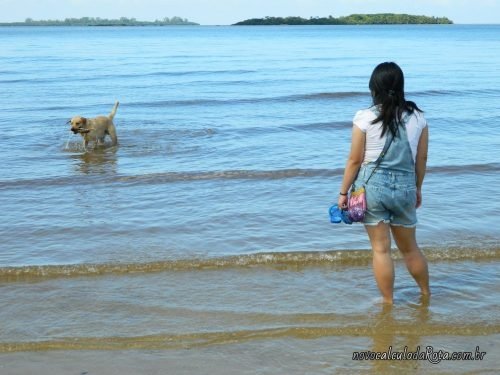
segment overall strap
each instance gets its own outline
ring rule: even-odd
[[[366,185],[370,179],[375,171],[378,167],[387,152],[395,137],[399,132],[399,126],[396,134],[394,134],[390,140],[384,145],[384,149],[383,150],[376,161],[376,164],[367,180],[365,182]],[[409,119],[411,114],[409,113],[405,113],[402,117],[400,126],[405,126]]]

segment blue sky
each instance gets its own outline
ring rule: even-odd
[[[60,19],[85,16],[106,18],[133,17],[139,20],[152,20],[167,17],[179,16],[204,25],[225,25],[249,18],[269,16],[326,16],[331,15],[335,17],[358,13],[404,13],[434,16],[446,16],[456,23],[500,23],[500,0],[415,0],[411,1],[397,0],[250,0],[57,0],[0,0],[0,22],[22,21],[29,17],[35,19]]]

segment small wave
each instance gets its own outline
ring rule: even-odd
[[[328,122],[322,122],[282,125],[269,126],[249,127],[225,130],[224,133],[234,133],[240,135],[246,135],[250,136],[258,134],[263,134],[280,133],[294,131],[294,132],[311,131],[330,131],[338,129],[350,129],[352,126],[352,122],[348,121],[330,121]]]
[[[209,75],[232,74],[249,74],[257,72],[253,70],[237,69],[234,70],[198,70],[188,71],[166,72],[156,72],[150,73],[147,75],[156,76],[175,76],[196,75]]]
[[[235,70],[228,69],[230,70],[197,70],[175,71],[163,71],[151,72],[140,74],[133,73],[129,74],[111,74],[92,77],[85,77],[84,80],[121,79],[129,79],[149,77],[170,77],[193,76],[202,76],[237,75],[242,75],[256,73],[252,70],[235,69]]]
[[[179,182],[209,180],[271,180],[297,178],[330,177],[341,176],[343,173],[343,168],[328,169],[307,169],[296,168],[292,169],[266,170],[229,170],[207,171],[177,172],[168,172],[126,176],[120,175],[96,175],[91,178],[88,176],[81,177],[77,176],[70,176],[29,179],[21,179],[0,181],[0,189],[27,188],[49,186],[74,185],[92,185],[98,183],[119,183],[123,185],[175,183]],[[492,163],[488,164],[478,164],[458,166],[443,166],[429,167],[427,173],[446,174],[489,173],[495,173],[500,171],[500,163]]]
[[[273,328],[249,330],[201,332],[178,334],[164,334],[129,337],[69,337],[64,339],[26,342],[0,342],[0,352],[41,351],[66,350],[150,350],[183,349],[231,344],[252,341],[274,340],[286,338],[303,339],[316,339],[335,336],[362,336],[371,337],[383,333],[384,329],[372,324],[348,325],[342,327],[320,326],[313,327],[307,326]],[[483,336],[500,333],[500,325],[494,323],[489,325],[465,322],[459,325],[455,324],[425,324],[411,325],[403,322],[390,326],[390,334],[397,336]]]
[[[287,97],[300,100],[330,99],[345,98],[358,97],[363,97],[368,96],[368,92],[324,92],[322,93],[316,93],[300,95],[292,95]]]
[[[39,82],[42,81],[42,82],[47,80],[44,80],[28,79],[17,78],[19,79],[8,79],[0,80],[0,84],[5,84],[20,83],[27,82],[31,83],[35,81]]]
[[[170,183],[188,181],[211,180],[221,180],[244,179],[267,180],[306,177],[337,176],[342,174],[344,169],[294,169],[272,170],[231,170],[199,172],[169,172],[127,176],[107,175],[99,175],[92,178],[71,176],[16,180],[0,182],[0,189],[40,186],[56,186],[72,184],[85,185],[92,185],[98,183],[144,184]]]
[[[328,122],[322,122],[303,124],[289,125],[280,127],[286,129],[301,130],[299,131],[306,130],[310,131],[313,130],[329,130],[343,128],[352,128],[352,122],[348,121],[332,121]]]
[[[170,77],[193,76],[204,76],[227,75],[242,75],[256,73],[252,70],[235,69],[235,70],[227,69],[229,70],[197,70],[175,71],[163,71],[151,72],[140,74],[134,73],[126,74],[111,74],[96,76],[91,76],[82,78],[78,78],[75,80],[93,80],[91,81],[99,80],[108,79],[106,80],[115,79],[129,79],[149,77]]]
[[[132,102],[127,104],[128,106],[135,107],[167,107],[190,106],[206,106],[229,105],[251,104],[262,103],[271,103],[311,101],[326,100],[335,100],[347,98],[368,96],[368,93],[364,92],[333,92],[329,93],[322,93],[302,94],[279,96],[274,97],[254,98],[224,99],[198,99],[172,100],[148,102]]]
[[[22,107],[14,107],[3,110],[6,112],[12,112],[16,113],[21,112],[34,112],[38,113],[42,111],[47,111],[64,112],[64,114],[57,115],[68,116],[49,121],[44,120],[51,124],[54,124],[54,122],[60,121],[60,124],[64,124],[70,117],[76,114],[83,114],[85,113],[92,117],[99,115],[105,115],[108,113],[111,106],[109,103],[97,104],[87,105],[76,107],[73,105],[56,105],[52,106],[34,105]]]
[[[34,77],[13,79],[0,79],[0,83],[8,84],[11,83],[45,83],[66,81],[69,80],[73,82],[78,81],[94,81],[118,79],[129,79],[149,77],[167,77],[190,76],[202,76],[225,75],[242,75],[255,73],[255,70],[250,70],[238,69],[232,70],[198,70],[176,71],[166,71],[152,72],[140,74],[116,74],[94,75],[85,76],[81,77],[75,76]],[[0,72],[0,74],[17,74],[20,72]]]
[[[450,174],[455,175],[455,174],[472,173],[493,173],[500,172],[500,163],[489,163],[487,164],[472,164],[464,166],[454,165],[429,167],[427,170],[430,173],[446,174]]]
[[[338,176],[344,171],[341,169],[286,169],[282,170],[270,170],[266,171],[260,170],[234,170],[220,171],[200,172],[160,173],[147,175],[120,177],[119,182],[138,183],[163,183],[183,181],[216,180],[248,179],[257,180],[271,180],[292,178],[305,177]]]
[[[415,96],[455,96],[459,97],[470,96],[475,96],[479,97],[484,96],[492,96],[496,97],[500,96],[500,90],[496,89],[470,89],[468,90],[430,90],[410,92],[406,93],[408,97]]]
[[[344,267],[366,265],[370,263],[372,259],[371,251],[366,250],[338,250],[334,251],[281,252],[249,254],[216,258],[171,260],[143,263],[115,263],[93,264],[45,265],[10,267],[0,267],[0,280],[7,281],[13,281],[29,279],[41,279],[66,277],[97,276],[112,274],[150,273],[169,271],[193,271],[215,269],[246,268],[257,267],[269,267],[279,269],[288,268],[340,266]],[[479,261],[500,259],[500,248],[467,248],[431,248],[423,250],[430,262],[445,261],[461,261],[470,260]],[[401,255],[395,252],[393,255],[395,259],[401,259]]]
[[[180,100],[168,100],[149,102],[138,102],[128,103],[129,106],[140,107],[167,107],[190,106],[209,106],[232,105],[271,103],[305,102],[310,101],[335,101],[344,99],[369,97],[369,93],[362,91],[341,91],[337,92],[326,92],[286,95],[258,98],[244,98],[216,99],[200,98]],[[465,90],[461,91],[445,90],[431,90],[411,92],[407,93],[409,97],[414,96],[458,96],[460,97],[472,95],[477,96],[500,96],[500,90],[492,89],[487,90]]]
[[[63,124],[68,120],[70,116],[76,112],[84,110],[81,108],[75,110],[74,106],[65,105],[49,106],[34,106],[24,107],[14,107],[4,110],[4,112],[12,112],[16,113],[21,112],[33,112],[38,113],[42,111],[58,111],[56,112],[64,111],[68,118],[63,121],[63,119],[60,119],[60,123]]]

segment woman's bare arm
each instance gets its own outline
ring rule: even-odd
[[[425,127],[423,130],[419,140],[417,151],[415,168],[416,174],[417,198],[417,208],[421,206],[422,201],[421,190],[425,175],[426,171],[427,158],[428,150],[428,144],[429,136],[428,127]]]
[[[364,158],[365,141],[366,137],[365,133],[360,130],[357,126],[353,126],[351,148],[344,172],[343,180],[340,189],[340,193],[346,194],[354,181]],[[347,207],[347,196],[340,195],[338,203],[339,207],[343,208]]]

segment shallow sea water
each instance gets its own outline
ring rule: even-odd
[[[0,373],[30,373],[37,367],[44,373],[137,373],[165,373],[246,373],[494,373],[500,340],[500,268],[498,176],[500,139],[496,130],[500,117],[499,101],[500,26],[446,26],[310,27],[0,28],[0,131],[0,204],[2,208],[0,264]],[[425,111],[431,139],[423,206],[419,211],[418,238],[430,261],[432,301],[422,301],[396,250],[396,304],[391,310],[380,305],[372,271],[368,240],[362,226],[331,225],[326,214],[337,193],[349,144],[352,117],[357,110],[369,106],[368,79],[374,65],[387,60],[397,61],[405,71],[407,96]],[[115,100],[121,101],[115,120],[120,146],[83,150],[79,137],[71,135],[66,121],[74,115],[94,116],[109,113]],[[430,346],[445,351],[475,351],[476,346],[487,353],[483,361],[444,361],[436,365],[423,361],[352,361],[352,351],[381,351]]]

